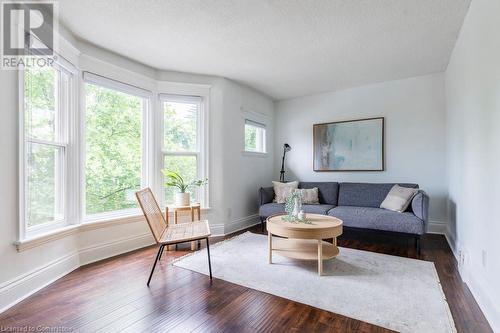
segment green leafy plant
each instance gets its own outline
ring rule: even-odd
[[[179,173],[165,169],[163,169],[162,172],[166,178],[165,185],[169,187],[174,187],[178,189],[180,193],[185,193],[189,187],[199,187],[208,184],[208,178],[201,180],[194,180],[190,182],[186,182]]]
[[[286,199],[285,206],[285,211],[288,213],[282,217],[282,220],[288,222],[292,223],[296,223],[313,224],[307,219],[302,219],[302,220],[295,216],[293,216],[293,212],[295,205],[295,199],[297,199],[301,200],[301,196],[298,192],[294,192]]]
[[[285,210],[290,218],[292,217],[292,214],[294,209],[295,203],[295,199],[300,197],[298,193],[294,192],[286,199],[285,206]]]

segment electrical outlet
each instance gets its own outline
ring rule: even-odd
[[[483,249],[482,252],[482,264],[483,268],[486,268],[487,264],[487,254],[486,250]]]
[[[463,268],[467,263],[468,257],[467,258],[467,253],[463,250],[459,250],[458,254],[459,258],[458,263],[459,268]]]

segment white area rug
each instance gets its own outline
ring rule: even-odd
[[[336,259],[324,261],[324,276],[317,275],[317,261],[296,261],[273,254],[273,264],[268,264],[267,236],[247,232],[229,240],[211,246],[212,270],[214,277],[336,313],[349,317],[401,332],[456,332],[449,308],[444,296],[434,264],[429,262],[340,247],[340,254]],[[206,249],[180,259],[173,265],[208,275]]]

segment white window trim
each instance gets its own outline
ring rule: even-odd
[[[208,138],[208,123],[209,89],[205,91],[197,89],[190,94],[189,86],[184,86],[181,93],[172,92],[166,93],[160,93],[158,98],[159,106],[158,120],[159,128],[157,138],[157,145],[159,152],[157,160],[157,171],[155,172],[158,177],[157,182],[157,192],[161,207],[166,205],[165,199],[163,194],[164,188],[163,181],[163,177],[161,173],[163,166],[165,156],[196,156],[197,160],[197,168],[198,172],[197,177],[201,179],[209,178],[208,161],[208,149],[209,145]],[[191,152],[187,151],[183,152],[172,152],[164,149],[164,114],[163,105],[166,101],[194,103],[199,103],[200,107],[197,119],[197,151]],[[202,209],[209,209],[209,190],[210,178],[208,183],[199,189],[199,199]]]
[[[71,170],[76,166],[73,162],[72,156],[77,148],[73,139],[75,137],[76,105],[78,70],[62,57],[58,56],[58,61],[54,63],[53,67],[72,76],[68,84],[68,88],[67,109],[64,114],[65,128],[61,128],[64,132],[64,142],[60,142],[31,138],[26,137],[25,128],[25,105],[24,84],[25,70],[21,66],[18,71],[18,99],[19,111],[18,115],[19,127],[18,147],[19,173],[18,181],[19,205],[19,221],[18,238],[21,240],[31,238],[66,227],[74,222],[74,201],[64,193],[72,193],[72,174]],[[63,219],[49,222],[28,228],[26,218],[26,153],[26,146],[28,142],[62,148],[64,152],[63,177],[62,203],[63,209]],[[58,94],[58,103],[60,103],[60,94]],[[61,92],[60,85],[57,89]]]
[[[266,124],[261,122],[255,121],[249,118],[245,118],[243,128],[243,147],[242,154],[246,156],[268,157],[267,136],[267,128]],[[264,131],[263,136],[255,138],[257,141],[262,140],[261,144],[263,148],[263,151],[259,150],[247,150],[245,144],[246,137],[245,128],[246,125],[249,125],[258,128],[262,129]]]
[[[82,74],[84,83],[90,83],[96,85],[113,90],[119,91],[128,94],[147,99],[151,99],[153,94],[151,91],[126,83],[119,81],[97,74],[87,71],[83,71]]]
[[[25,158],[24,129],[24,73],[21,68],[18,73],[19,127],[19,185],[19,210],[18,239],[14,244],[20,252],[80,232],[120,224],[143,221],[143,215],[139,209],[126,211],[119,214],[107,213],[97,218],[85,220],[84,215],[85,181],[84,177],[85,157],[85,93],[83,77],[83,72],[59,55],[57,67],[68,72],[72,75],[68,105],[68,112],[67,145],[66,189],[64,198],[66,202],[66,220],[62,223],[49,223],[48,227],[27,233],[25,220],[24,183],[24,162]],[[163,130],[162,126],[163,112],[159,91],[166,92],[171,95],[195,96],[201,97],[199,136],[200,143],[199,160],[200,170],[203,178],[209,178],[209,113],[211,85],[157,81],[158,91],[149,91],[132,85],[102,77],[106,84],[121,88],[130,88],[134,91],[133,95],[141,95],[145,93],[148,101],[147,110],[143,116],[143,131],[144,135],[142,152],[149,157],[143,159],[142,182],[144,186],[150,186],[158,198],[163,198],[163,178],[160,171],[163,161],[161,148],[163,141]],[[200,189],[200,193],[205,200],[202,212],[210,211],[209,200],[210,189],[208,184]],[[89,72],[93,78],[102,76]]]
[[[85,178],[86,156],[86,126],[85,122],[86,116],[86,103],[85,84],[89,83],[98,86],[138,97],[144,99],[145,103],[142,112],[141,147],[141,164],[141,187],[151,186],[149,177],[150,171],[149,161],[152,160],[149,134],[153,129],[151,122],[151,109],[153,93],[150,91],[96,74],[83,70],[81,78],[82,82],[80,92],[80,108],[79,112],[80,120],[80,171],[80,184],[79,188],[80,200],[80,220],[82,224],[91,223],[113,219],[136,216],[141,214],[140,208],[133,208],[87,215],[86,212],[86,185]]]

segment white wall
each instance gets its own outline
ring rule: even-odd
[[[274,107],[271,99],[230,80],[225,80],[224,95],[224,120],[221,127],[213,130],[224,133],[224,157],[221,164],[215,167],[224,169],[224,203],[226,218],[229,222],[226,227],[226,233],[234,231],[250,224],[258,222],[258,209],[259,205],[258,192],[259,187],[271,184],[273,172]],[[244,123],[246,118],[266,125],[267,145],[268,151],[266,156],[258,156],[254,154],[244,154]]]
[[[409,182],[418,183],[430,196],[430,221],[440,230],[447,219],[446,206],[447,189],[445,165],[445,110],[443,74],[430,75],[388,82],[282,101],[276,104],[275,151],[282,151],[283,142],[292,145],[292,151],[287,154],[287,180],[297,179],[303,181],[326,181],[393,182]],[[374,117],[385,116],[385,172],[314,172],[312,164],[312,135],[313,124],[320,123]],[[280,170],[281,158],[278,153],[275,157],[275,170]]]
[[[83,69],[160,93],[164,87],[176,82],[204,85],[210,85],[209,136],[209,146],[210,210],[203,212],[203,218],[209,218],[213,235],[228,232],[259,222],[257,216],[258,206],[255,198],[260,182],[270,182],[272,158],[245,158],[241,153],[244,133],[242,111],[243,107],[263,113],[270,128],[269,137],[272,141],[273,117],[273,104],[270,98],[244,86],[223,78],[156,70],[82,42],[78,42],[66,36],[73,43],[61,42],[64,57]],[[0,95],[2,119],[0,127],[0,184],[0,260],[0,312],[31,293],[84,264],[152,244],[153,239],[145,221],[141,218],[130,218],[98,225],[86,225],[70,231],[66,236],[18,253],[14,244],[18,237],[18,77],[17,71],[0,71]]]
[[[471,4],[446,72],[447,132],[448,142],[449,198],[450,222],[449,237],[461,262],[461,273],[489,321],[494,331],[500,331],[500,243],[497,238],[500,233],[500,218],[497,212],[498,203],[500,196],[500,63],[500,1],[490,0],[474,0]]]

